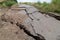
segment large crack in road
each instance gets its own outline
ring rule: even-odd
[[[30,33],[30,31],[26,29],[24,25],[16,23],[17,26],[21,29],[23,29],[26,34],[32,37],[36,40],[45,40],[45,39],[42,35],[38,34],[40,35],[36,34],[38,35],[36,36]]]

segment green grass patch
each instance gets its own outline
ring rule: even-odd
[[[12,0],[7,0],[0,2],[0,7],[11,7],[12,5],[18,3],[16,1]]]

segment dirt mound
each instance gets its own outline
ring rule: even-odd
[[[18,24],[21,25],[23,21],[27,18],[27,15],[26,15],[22,13],[17,12],[14,10],[13,12],[11,9],[5,13],[2,15],[1,14],[0,23],[0,40],[33,40],[35,39],[31,37],[26,34],[23,29],[21,29],[18,25]],[[20,12],[22,12],[21,10]],[[24,12],[24,11],[23,10],[23,12]]]

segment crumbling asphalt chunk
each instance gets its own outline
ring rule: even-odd
[[[36,34],[36,35],[31,34],[30,31],[28,29],[26,29],[25,25],[21,24],[23,21],[22,20],[24,20],[26,17],[25,14],[20,14],[20,17],[18,13],[16,14],[16,13],[12,13],[13,14],[9,13],[7,14],[7,13],[4,14],[1,16],[1,19],[2,21],[11,23],[12,25],[15,24],[18,27],[23,30],[24,32],[26,34],[31,37],[34,38],[32,40],[35,39],[35,40],[45,40],[45,38],[42,35],[39,36],[39,35]],[[19,32],[16,32],[16,34]],[[24,16],[24,18],[22,18]],[[11,12],[11,11],[10,11]],[[30,17],[29,17],[30,18]],[[33,20],[33,19],[32,19]],[[32,30],[33,31],[33,30]],[[37,36],[36,36],[37,35]]]

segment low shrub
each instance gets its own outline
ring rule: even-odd
[[[2,2],[0,2],[0,6],[5,7],[11,7],[13,4],[18,3],[14,0],[6,0]]]

